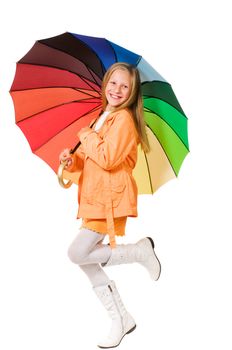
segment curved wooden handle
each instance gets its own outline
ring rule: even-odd
[[[70,179],[68,182],[64,182],[63,176],[63,172],[65,167],[67,163],[68,162],[62,162],[59,167],[58,170],[57,174],[58,178],[58,183],[59,181],[60,186],[66,189],[70,187],[73,183]]]

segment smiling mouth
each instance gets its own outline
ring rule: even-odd
[[[110,97],[114,99],[120,99],[122,97],[117,95],[111,94],[110,94]]]

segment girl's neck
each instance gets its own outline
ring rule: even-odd
[[[107,105],[105,109],[105,111],[111,112],[113,110],[111,106]]]

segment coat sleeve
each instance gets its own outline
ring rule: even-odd
[[[75,152],[74,155],[77,156],[77,157],[82,159],[83,161],[85,157],[85,155],[82,144],[80,144],[80,145]]]
[[[86,155],[94,161],[105,170],[109,170],[113,169],[122,163],[136,144],[137,147],[137,140],[133,121],[129,115],[120,112],[114,119],[112,123],[102,139],[95,131],[89,128],[85,128],[81,129],[78,135],[82,144],[83,150]]]

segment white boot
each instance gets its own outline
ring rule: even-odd
[[[153,280],[157,280],[160,276],[161,270],[161,266],[159,261],[155,253],[154,248],[154,243],[151,237],[147,237],[143,239],[134,244],[118,245],[114,248],[113,248],[109,259],[106,264],[101,264],[104,266],[109,266],[121,264],[132,263],[136,262],[139,263],[147,269],[150,275]]]
[[[93,289],[101,302],[108,312],[109,315],[112,320],[112,324],[110,332],[107,338],[99,343],[97,347],[104,348],[108,348],[117,347],[120,343],[123,337],[127,334],[131,333],[136,327],[135,322],[132,317],[127,311],[124,306],[122,302],[114,281],[110,281],[110,283],[106,285],[94,287]]]

